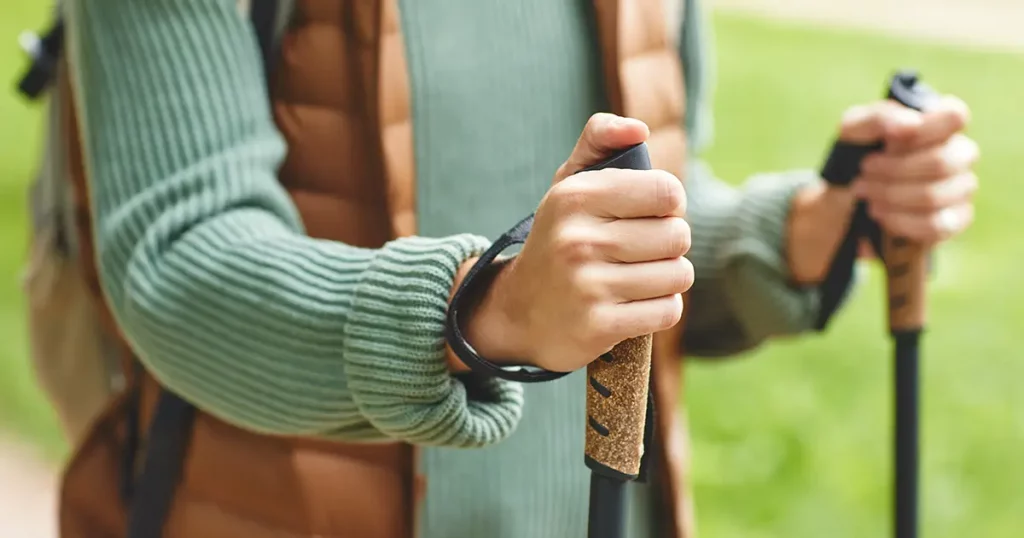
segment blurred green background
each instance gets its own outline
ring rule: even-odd
[[[15,90],[15,81],[25,66],[21,52],[17,47],[16,37],[25,28],[41,28],[47,21],[49,2],[38,0],[5,0],[0,9],[0,429],[6,429],[39,443],[50,457],[57,457],[63,451],[55,417],[36,388],[27,355],[24,304],[20,286],[28,239],[27,188],[36,166],[41,139],[41,106],[26,106]]]
[[[878,97],[890,72],[904,65],[919,68],[934,86],[963,97],[974,109],[970,132],[983,149],[977,223],[966,235],[941,250],[931,291],[931,328],[924,342],[923,535],[934,538],[1018,538],[1024,534],[1024,394],[1017,387],[1024,379],[1023,343],[1014,326],[1024,319],[1024,288],[1018,281],[1018,263],[1024,261],[1024,242],[1018,238],[1024,139],[1019,133],[1024,114],[1024,54],[973,52],[961,47],[904,41],[867,33],[816,29],[720,13],[715,18],[718,51],[717,142],[709,158],[721,176],[737,181],[754,172],[815,165],[822,159],[844,107]],[[694,364],[688,372],[687,389],[694,450],[693,470],[701,535],[716,538],[884,536],[888,533],[889,512],[891,399],[889,350],[885,334],[880,273],[875,269],[827,334],[774,344],[740,359],[712,364]],[[27,105],[3,82],[0,101],[0,430],[34,445],[55,463],[66,453],[53,416],[35,386],[27,355],[20,277],[27,241],[26,189],[34,170],[40,139],[40,107]],[[0,10],[0,83],[22,70],[22,59],[12,41],[19,30],[44,24],[47,1],[7,0]]]

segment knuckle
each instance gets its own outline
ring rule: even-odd
[[[608,124],[613,115],[603,112],[599,112],[591,115],[585,125],[580,139],[588,143],[595,141],[594,137],[599,135],[604,126]]]
[[[661,214],[668,214],[672,212],[681,205],[685,203],[685,194],[680,180],[674,175],[669,172],[661,170],[656,170],[651,174],[654,185],[656,205],[658,210]]]
[[[967,127],[965,126],[971,122],[971,112],[970,108],[965,101],[954,95],[946,95],[943,99],[945,105],[953,112],[956,119],[957,131]]]
[[[667,257],[676,257],[685,255],[689,250],[692,244],[691,228],[687,222],[681,218],[671,218],[668,222],[668,235],[666,239]]]
[[[584,130],[589,130],[597,127],[603,124],[610,116],[610,114],[603,112],[598,112],[591,115],[585,125]]]
[[[607,287],[595,270],[591,270],[586,264],[576,269],[570,276],[570,282],[575,294],[584,304],[591,305],[598,303],[604,295],[604,291]]]
[[[586,316],[587,321],[580,333],[581,339],[586,342],[595,342],[599,343],[614,339],[615,325],[611,318],[605,310],[597,307],[592,307],[587,311]]]
[[[659,317],[657,326],[659,330],[666,330],[675,326],[682,319],[682,308],[683,308],[681,296],[677,294],[665,301],[663,309],[659,313]]]
[[[548,191],[548,197],[561,212],[571,212],[577,210],[582,206],[587,195],[586,182],[569,178],[554,186]]]
[[[595,243],[581,225],[567,224],[558,228],[553,239],[554,255],[558,257],[572,265],[577,265],[588,260],[593,259],[596,247]]]
[[[694,271],[691,262],[685,258],[679,257],[675,262],[676,267],[673,273],[673,283],[672,290],[678,293],[683,293],[689,290],[692,286],[694,282]]]
[[[967,118],[964,114],[957,110],[953,110],[950,121],[950,126],[953,131],[961,131],[966,127],[967,123]]]

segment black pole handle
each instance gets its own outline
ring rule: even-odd
[[[587,368],[588,383],[586,391],[587,411],[585,462],[593,471],[621,480],[637,479],[643,454],[650,374],[652,335],[646,335],[622,342],[598,360],[591,362]],[[642,143],[618,153],[609,159],[585,170],[612,168],[639,170],[651,170],[651,164],[647,145]]]
[[[590,363],[587,368],[586,404],[587,416],[585,439],[585,463],[592,470],[591,478],[588,529],[588,538],[620,538],[625,536],[626,483],[642,475],[645,462],[644,453],[653,431],[650,413],[653,409],[650,391],[650,379],[652,336],[647,335],[623,341],[601,358]],[[650,156],[646,144],[639,144],[618,153],[607,160],[585,170],[597,170],[609,168],[641,170],[651,170]]]

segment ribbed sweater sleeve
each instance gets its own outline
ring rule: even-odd
[[[820,294],[816,288],[796,286],[792,282],[787,263],[786,230],[792,199],[803,188],[820,180],[814,171],[800,170],[754,175],[738,188],[719,180],[702,161],[691,163],[687,177],[688,213],[694,239],[689,257],[694,263],[697,278],[691,294],[690,307],[695,314],[689,320],[685,337],[688,352],[709,357],[727,356],[751,349],[772,337],[790,336],[811,330],[818,311]]]
[[[91,198],[99,268],[104,292],[119,325],[148,369],[169,388],[221,419],[252,430],[277,434],[311,435],[365,441],[395,439],[422,444],[481,447],[509,436],[521,415],[521,387],[494,381],[481,401],[470,401],[464,386],[447,372],[443,351],[443,325],[447,299],[458,265],[488,246],[485,239],[470,235],[395,240],[377,251],[306,237],[295,207],[275,177],[286,148],[271,119],[255,37],[231,0],[90,0],[68,3],[69,50]]]

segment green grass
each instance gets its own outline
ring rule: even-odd
[[[1024,260],[1024,243],[1016,238],[1017,208],[1024,157],[1019,126],[1024,118],[1024,57],[975,52],[899,41],[864,34],[802,29],[729,16],[717,18],[719,81],[716,104],[717,144],[709,156],[720,175],[735,181],[757,171],[817,165],[825,152],[839,115],[847,105],[875,98],[894,67],[915,66],[937,87],[960,95],[973,105],[975,121],[970,129],[985,153],[978,169],[984,184],[978,199],[978,222],[967,235],[941,251],[932,293],[932,319],[924,350],[924,536],[931,538],[1017,538],[1024,530],[1024,449],[1024,396],[1015,388],[1024,377],[1024,352],[1019,351],[1014,321],[1024,319],[1024,287],[1018,285],[1015,261]],[[823,537],[833,538],[883,536],[888,532],[890,365],[884,327],[881,283],[876,271],[827,335],[780,343],[732,362],[693,365],[688,374],[688,399],[694,449],[694,475],[701,535],[712,538]],[[18,277],[25,250],[25,190],[38,147],[38,107],[25,107],[5,85],[0,97],[0,335],[0,423],[59,454],[62,450],[53,417],[34,387],[28,364]],[[0,37],[43,23],[45,2],[8,0],[0,23]],[[20,57],[0,38],[0,77],[20,70]]]
[[[941,250],[931,291],[931,322],[924,346],[924,481],[923,536],[938,538],[969,536],[1017,537],[1024,533],[1024,458],[1024,397],[1017,386],[1024,377],[1024,354],[1016,328],[1024,315],[1024,288],[1018,282],[1017,264],[1024,260],[1024,243],[1017,238],[1024,146],[1019,128],[1024,117],[1024,57],[972,52],[850,33],[824,32],[731,17],[717,17],[719,76],[716,107],[718,142],[709,157],[722,177],[737,179],[758,171],[815,165],[821,161],[844,107],[879,96],[889,72],[902,66],[915,66],[935,87],[959,95],[972,105],[974,120],[969,131],[983,149],[977,223],[963,238]],[[889,528],[891,361],[885,336],[881,279],[877,271],[825,336],[772,345],[739,361],[693,366],[688,381],[698,515],[704,536],[716,538],[885,536]]]

